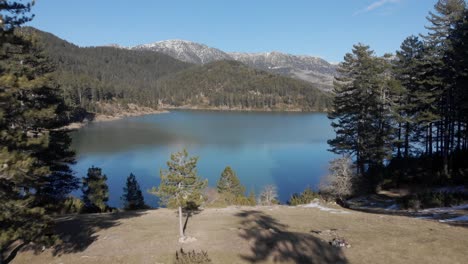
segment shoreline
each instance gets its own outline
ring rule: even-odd
[[[81,122],[73,122],[68,125],[57,129],[60,130],[65,130],[69,131],[76,130],[82,128],[91,123],[96,123],[114,121],[123,119],[129,117],[146,116],[144,115],[160,114],[169,113],[169,111],[164,109],[159,109],[161,110],[151,110],[136,112],[132,112],[118,113],[114,115],[99,114],[95,114],[95,117],[91,120],[85,120]]]
[[[110,115],[108,114],[103,114],[91,113],[96,115],[92,120],[85,120],[81,122],[74,122],[62,127],[56,130],[64,130],[71,131],[76,130],[82,128],[91,123],[107,122],[112,121],[120,120],[129,117],[145,116],[146,115],[159,114],[170,113],[170,110],[182,110],[205,111],[228,112],[254,112],[277,113],[328,113],[325,111],[304,111],[298,108],[280,109],[262,108],[264,109],[252,108],[242,108],[234,107],[236,108],[222,107],[205,107],[191,106],[185,105],[187,106],[163,106],[162,108],[157,110],[145,108],[144,110],[139,109],[138,111],[129,111],[121,112],[119,111],[115,114]]]

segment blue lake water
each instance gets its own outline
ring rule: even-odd
[[[258,195],[263,186],[273,184],[277,186],[280,202],[286,202],[293,193],[300,192],[308,186],[316,189],[322,176],[326,175],[328,163],[335,156],[327,150],[327,140],[333,137],[334,133],[325,114],[319,113],[275,113],[241,112],[191,111],[173,111],[169,113],[134,117],[115,121],[94,123],[71,133],[73,141],[72,147],[77,153],[77,162],[73,167],[77,177],[85,176],[88,168],[92,166],[100,167],[107,176],[110,194],[109,205],[119,207],[123,204],[120,199],[127,176],[131,173],[135,174],[144,193],[145,200],[150,206],[157,207],[157,199],[145,191],[159,184],[159,170],[165,168],[171,153],[187,148],[189,155],[199,156],[198,171],[200,176],[209,180],[209,185],[214,186],[224,168],[229,165],[234,169],[247,190],[254,189]]]

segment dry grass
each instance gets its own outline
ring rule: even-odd
[[[378,215],[352,211],[345,213],[332,213],[313,208],[275,206],[275,207],[207,209],[194,216],[188,221],[187,234],[198,240],[182,246],[186,250],[206,250],[214,263],[349,263],[468,263],[466,252],[468,248],[468,228],[452,226],[436,222],[405,217],[385,215]],[[130,213],[86,215],[61,219],[58,227],[65,244],[37,253],[30,249],[23,249],[16,257],[12,263],[159,263],[173,263],[175,253],[182,245],[178,243],[177,232],[177,215],[173,210],[159,209]],[[344,238],[353,246],[342,250],[331,247],[327,242],[336,235]]]

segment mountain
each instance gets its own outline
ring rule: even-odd
[[[93,112],[99,112],[98,102],[115,100],[130,103],[135,103],[142,106],[158,107],[158,99],[154,92],[156,82],[160,77],[194,66],[188,63],[183,62],[165,54],[149,51],[138,51],[112,47],[80,47],[61,39],[54,35],[34,28],[23,28],[22,33],[27,34],[32,34],[37,38],[45,53],[56,66],[56,79],[61,87],[67,104],[74,107],[80,107]]]
[[[205,45],[193,42],[182,40],[165,40],[167,41],[154,42],[156,43],[139,45],[131,48],[133,50],[147,50],[159,52],[166,54],[172,57],[188,63],[201,64],[208,63],[213,61],[226,60],[231,60],[232,58],[226,53],[218,49],[209,47]]]
[[[231,57],[246,64],[247,65],[259,69],[307,81],[319,85],[321,89],[330,91],[333,87],[333,79],[336,74],[336,66],[320,58],[309,56],[299,56],[276,52],[269,52],[265,53],[230,53]]]
[[[324,111],[330,106],[330,95],[317,89],[314,84],[258,70],[237,61],[218,60],[203,64],[193,64],[181,61],[162,53],[148,50],[123,49],[119,47],[79,47],[49,33],[30,28],[23,29],[25,34],[35,34],[45,53],[56,66],[56,79],[62,89],[65,100],[68,105],[77,108],[83,108],[88,111],[107,114],[106,109],[102,107],[103,103],[119,104],[124,107],[129,104],[152,107],[179,107],[220,109]],[[217,53],[205,52],[205,55]]]
[[[227,53],[223,51],[203,44],[182,40],[168,40],[147,44],[140,45],[130,48],[133,50],[149,50],[163,53],[183,61],[196,64],[203,64],[223,60],[236,60],[254,68],[285,76],[307,81],[317,85],[317,87],[323,90],[330,91],[333,86],[333,78],[336,73],[336,65],[331,64],[320,58],[309,56],[299,56],[277,52],[257,53]]]

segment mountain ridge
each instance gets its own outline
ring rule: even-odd
[[[306,81],[315,84],[321,89],[327,91],[331,91],[333,86],[333,80],[336,73],[336,69],[337,65],[329,62],[319,57],[314,56],[289,54],[278,51],[250,53],[246,52],[226,52],[208,45],[186,40],[178,39],[170,39],[146,44],[142,44],[126,48],[132,50],[143,50],[159,52],[188,63],[199,64],[206,64],[214,61],[227,60],[234,60],[239,61],[251,67],[273,73]]]

